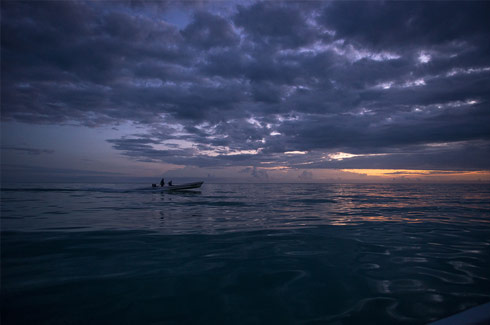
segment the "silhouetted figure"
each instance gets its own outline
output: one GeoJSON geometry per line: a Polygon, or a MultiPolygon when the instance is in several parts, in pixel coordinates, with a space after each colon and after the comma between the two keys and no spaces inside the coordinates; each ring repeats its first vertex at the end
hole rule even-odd
{"type": "Polygon", "coordinates": [[[160,186],[163,187],[165,183],[164,182],[164,178],[162,178],[160,182],[160,186]]]}
{"type": "Polygon", "coordinates": [[[167,184],[170,186],[172,186],[172,180],[167,184]]]}

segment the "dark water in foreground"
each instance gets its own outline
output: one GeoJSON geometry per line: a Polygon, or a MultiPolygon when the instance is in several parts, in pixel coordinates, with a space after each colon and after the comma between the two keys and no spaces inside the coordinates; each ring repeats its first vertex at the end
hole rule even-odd
{"type": "Polygon", "coordinates": [[[228,184],[205,184],[199,193],[153,193],[108,185],[40,186],[18,189],[3,187],[1,197],[1,324],[119,323],[128,324],[196,323],[203,324],[298,324],[382,324],[394,323],[421,324],[490,301],[490,187],[486,185],[434,185],[228,184]]]}

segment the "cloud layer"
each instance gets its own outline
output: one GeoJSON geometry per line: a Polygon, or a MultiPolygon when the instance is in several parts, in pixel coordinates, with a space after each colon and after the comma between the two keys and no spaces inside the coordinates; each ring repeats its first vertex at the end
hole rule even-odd
{"type": "Polygon", "coordinates": [[[2,120],[50,124],[73,123],[93,127],[130,121],[144,128],[143,132],[109,140],[115,149],[133,159],[202,167],[253,166],[242,170],[257,177],[264,177],[256,167],[326,168],[490,169],[490,5],[485,2],[446,3],[432,2],[252,2],[242,6],[233,3],[101,2],[6,2],[2,4],[2,94],[2,120]],[[166,18],[172,11],[190,19],[177,24],[166,18]]]}

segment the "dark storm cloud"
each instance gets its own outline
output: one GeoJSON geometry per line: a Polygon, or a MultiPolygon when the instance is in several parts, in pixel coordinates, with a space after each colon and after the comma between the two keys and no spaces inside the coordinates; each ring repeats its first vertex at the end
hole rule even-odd
{"type": "Polygon", "coordinates": [[[250,36],[252,41],[260,46],[280,46],[286,48],[295,48],[313,42],[316,38],[317,30],[308,24],[307,20],[309,7],[311,4],[306,3],[298,4],[293,3],[285,4],[264,1],[266,2],[258,2],[248,7],[238,6],[238,12],[234,18],[234,23],[238,26],[243,28],[246,34],[250,36]],[[305,13],[302,9],[308,10],[305,13]]]}
{"type": "Polygon", "coordinates": [[[188,42],[193,45],[205,49],[209,49],[215,47],[223,47],[236,45],[238,41],[238,37],[234,32],[231,24],[223,18],[206,12],[197,12],[194,17],[194,21],[187,26],[182,32],[183,35],[188,42]]]}
{"type": "Polygon", "coordinates": [[[20,152],[29,154],[30,155],[50,154],[54,153],[54,150],[48,149],[42,149],[26,147],[6,146],[2,146],[1,149],[4,150],[20,152]]]}
{"type": "MultiPolygon", "coordinates": [[[[347,2],[337,1],[331,3],[325,8],[322,16],[319,20],[327,27],[335,31],[336,38],[349,40],[378,49],[396,49],[400,48],[415,49],[419,46],[426,46],[431,47],[462,40],[468,41],[488,39],[488,20],[490,16],[490,4],[484,1],[478,2],[465,2],[461,1],[443,2],[431,2],[427,1],[413,2],[391,2],[387,1],[373,2],[347,2]]],[[[478,44],[487,49],[489,44],[478,44]]]]}
{"type": "MultiPolygon", "coordinates": [[[[239,6],[229,3],[185,2],[73,2],[51,1],[22,2],[4,1],[2,5],[2,80],[2,120],[52,124],[75,123],[92,127],[129,121],[145,128],[147,132],[108,140],[114,148],[132,159],[208,167],[229,166],[289,166],[297,168],[374,168],[489,169],[490,73],[489,5],[485,2],[257,2],[239,6]],[[173,10],[185,11],[190,22],[175,25],[164,19],[173,10]],[[339,160],[327,158],[336,151],[358,155],[339,160]]],[[[259,177],[259,168],[248,170],[259,177]]]]}

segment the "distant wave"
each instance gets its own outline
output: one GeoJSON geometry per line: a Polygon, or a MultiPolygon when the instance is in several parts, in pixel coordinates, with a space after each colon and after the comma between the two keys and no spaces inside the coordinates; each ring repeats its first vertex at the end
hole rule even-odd
{"type": "Polygon", "coordinates": [[[105,188],[2,188],[1,191],[12,192],[81,192],[79,191],[86,192],[124,192],[128,191],[127,189],[123,190],[119,189],[105,188]]]}
{"type": "Polygon", "coordinates": [[[91,192],[114,193],[122,193],[139,192],[148,191],[149,188],[138,188],[130,189],[126,188],[122,189],[111,188],[95,187],[89,187],[85,188],[2,188],[1,191],[10,192],[91,192]]]}
{"type": "MultiPolygon", "coordinates": [[[[150,187],[126,188],[120,188],[122,189],[114,188],[95,187],[79,188],[46,188],[35,187],[31,188],[1,188],[0,191],[7,192],[65,192],[75,192],[108,193],[162,193],[162,191],[155,190],[150,187]]],[[[179,193],[201,193],[197,190],[182,190],[177,192],[172,192],[172,194],[179,193]]]]}

